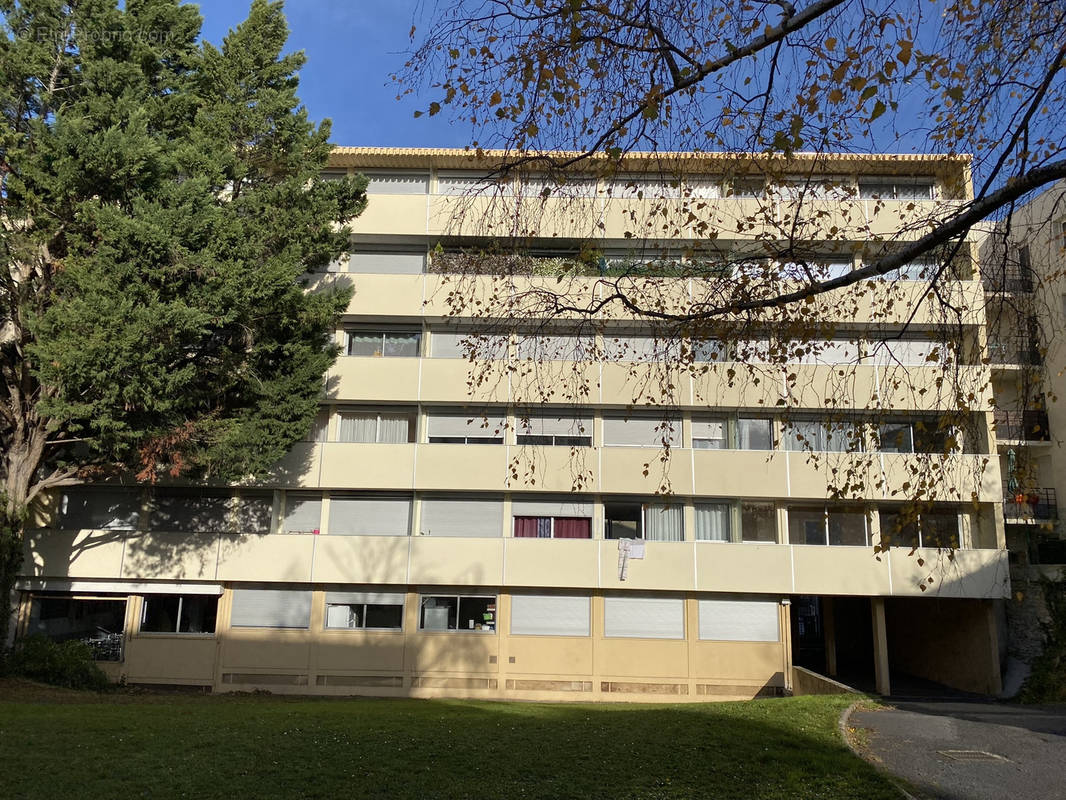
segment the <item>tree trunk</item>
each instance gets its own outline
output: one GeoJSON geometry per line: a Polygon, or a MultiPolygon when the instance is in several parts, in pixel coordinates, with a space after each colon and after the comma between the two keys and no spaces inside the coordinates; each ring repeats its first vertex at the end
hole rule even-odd
{"type": "Polygon", "coordinates": [[[0,509],[0,650],[7,648],[13,610],[12,599],[15,582],[23,561],[23,551],[24,515],[11,513],[5,509],[0,509]]]}

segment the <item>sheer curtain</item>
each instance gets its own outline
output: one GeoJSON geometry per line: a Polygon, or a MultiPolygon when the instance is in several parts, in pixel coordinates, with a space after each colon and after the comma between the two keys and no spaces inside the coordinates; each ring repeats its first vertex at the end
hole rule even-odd
{"type": "Polygon", "coordinates": [[[390,415],[382,414],[380,418],[380,427],[377,441],[384,443],[407,443],[409,440],[409,417],[404,415],[390,415]]]}
{"type": "Polygon", "coordinates": [[[651,541],[683,541],[683,508],[678,506],[647,505],[644,509],[644,539],[651,541]]]}
{"type": "Polygon", "coordinates": [[[730,503],[716,503],[715,504],[697,505],[695,509],[695,532],[697,540],[714,541],[730,541],[730,503]]]}
{"type": "Polygon", "coordinates": [[[378,414],[371,414],[341,413],[338,438],[342,442],[367,442],[371,443],[377,441],[377,430],[378,414]]]}

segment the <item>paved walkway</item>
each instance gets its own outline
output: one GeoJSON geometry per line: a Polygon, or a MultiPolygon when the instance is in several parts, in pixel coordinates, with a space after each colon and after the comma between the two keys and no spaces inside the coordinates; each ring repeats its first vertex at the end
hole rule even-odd
{"type": "Polygon", "coordinates": [[[893,702],[894,710],[856,712],[851,715],[850,726],[865,731],[856,738],[888,771],[904,779],[921,797],[942,800],[1066,800],[1066,706],[1017,706],[997,703],[945,701],[917,702],[893,702]]]}

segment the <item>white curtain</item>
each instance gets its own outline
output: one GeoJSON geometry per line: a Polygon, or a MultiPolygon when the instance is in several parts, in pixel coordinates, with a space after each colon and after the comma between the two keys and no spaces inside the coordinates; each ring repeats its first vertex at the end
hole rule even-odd
{"type": "Polygon", "coordinates": [[[395,415],[381,414],[380,419],[380,424],[377,441],[383,443],[407,443],[409,439],[409,431],[410,417],[403,415],[395,415]]]}
{"type": "Polygon", "coordinates": [[[714,503],[716,504],[696,505],[695,510],[695,531],[697,540],[710,541],[730,541],[730,532],[731,508],[729,503],[714,503]]]}
{"type": "Polygon", "coordinates": [[[340,416],[339,432],[338,441],[343,442],[352,442],[373,443],[377,440],[378,415],[374,413],[358,413],[342,412],[340,416]]]}
{"type": "Polygon", "coordinates": [[[647,505],[644,509],[644,539],[651,541],[683,541],[683,510],[681,506],[647,505]]]}

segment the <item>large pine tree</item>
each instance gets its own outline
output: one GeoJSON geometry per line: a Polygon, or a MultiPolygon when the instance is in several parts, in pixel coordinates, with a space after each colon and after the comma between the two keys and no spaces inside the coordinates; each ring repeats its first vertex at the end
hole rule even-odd
{"type": "Polygon", "coordinates": [[[288,34],[280,3],[254,0],[248,19],[216,47],[198,41],[201,20],[195,7],[167,0],[80,0],[0,0],[3,27],[0,46],[0,247],[0,530],[0,647],[4,640],[12,581],[20,566],[24,519],[34,500],[48,489],[113,474],[148,482],[163,474],[228,481],[262,473],[308,430],[321,396],[323,376],[335,357],[329,331],[348,298],[342,293],[305,291],[306,276],[343,252],[349,240],[344,224],[366,204],[362,181],[319,181],[329,151],[327,122],[315,128],[295,95],[302,55],[281,54],[288,34]]]}

